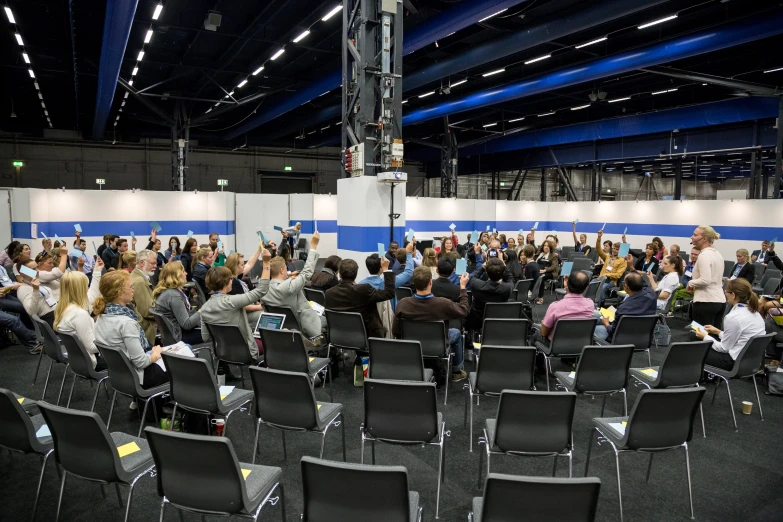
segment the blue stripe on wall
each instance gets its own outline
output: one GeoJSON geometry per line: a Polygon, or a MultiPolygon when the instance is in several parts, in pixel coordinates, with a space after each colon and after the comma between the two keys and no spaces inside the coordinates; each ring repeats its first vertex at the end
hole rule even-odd
{"type": "MultiPolygon", "coordinates": [[[[163,238],[174,235],[185,237],[190,230],[199,235],[207,235],[212,232],[216,232],[222,235],[235,235],[235,221],[203,221],[158,221],[162,229],[160,233],[163,238]]],[[[152,228],[149,221],[111,221],[89,222],[84,221],[79,223],[82,228],[82,236],[86,237],[91,236],[98,237],[108,233],[114,233],[123,237],[128,237],[131,230],[139,237],[147,237],[152,228]]],[[[74,222],[37,222],[39,238],[42,238],[41,231],[50,237],[58,236],[67,238],[74,237],[74,222]]],[[[12,233],[14,238],[31,238],[31,222],[12,222],[12,233]]]]}
{"type": "MultiPolygon", "coordinates": [[[[367,227],[345,226],[338,226],[338,240],[337,245],[338,249],[361,252],[378,252],[378,243],[383,243],[385,248],[388,249],[389,243],[389,227],[367,227]]],[[[403,245],[403,239],[405,235],[405,227],[394,227],[394,240],[403,245]]],[[[322,226],[319,221],[319,228],[322,226]]]]}
{"type": "MultiPolygon", "coordinates": [[[[338,229],[337,222],[336,220],[318,220],[318,225],[319,233],[337,233],[338,229]]],[[[315,220],[291,220],[288,225],[292,227],[299,221],[302,225],[301,234],[311,234],[314,232],[315,220]]]]}

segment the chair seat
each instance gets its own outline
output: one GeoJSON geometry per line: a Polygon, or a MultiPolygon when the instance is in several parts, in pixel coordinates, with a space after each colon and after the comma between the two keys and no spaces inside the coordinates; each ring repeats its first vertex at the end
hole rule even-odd
{"type": "Polygon", "coordinates": [[[409,497],[410,519],[412,522],[418,520],[419,500],[419,493],[414,491],[409,491],[409,497]]]}
{"type": "Polygon", "coordinates": [[[566,295],[566,289],[564,288],[557,288],[556,290],[555,288],[555,293],[559,295],[566,295]]]}
{"type": "Polygon", "coordinates": [[[571,375],[573,372],[556,371],[555,374],[556,379],[569,391],[574,391],[576,379],[576,375],[571,375]]]}
{"type": "Polygon", "coordinates": [[[37,401],[34,400],[15,393],[13,393],[14,398],[18,401],[19,399],[23,399],[20,405],[25,412],[29,413],[37,407],[37,401]]]}
{"type": "Polygon", "coordinates": [[[473,522],[481,522],[482,518],[483,501],[483,497],[474,497],[472,503],[473,522]]]}
{"type": "MultiPolygon", "coordinates": [[[[45,421],[42,415],[38,414],[30,417],[32,423],[36,434],[40,428],[45,425],[45,421]]],[[[37,442],[43,446],[46,447],[45,451],[52,449],[53,439],[51,435],[47,436],[41,437],[36,438],[37,442]]]]}
{"type": "Polygon", "coordinates": [[[234,409],[245,402],[250,401],[253,396],[253,391],[236,388],[222,400],[221,399],[218,405],[218,409],[221,414],[225,414],[234,409]]]}
{"type": "Polygon", "coordinates": [[[166,392],[170,390],[170,383],[165,383],[158,386],[152,388],[146,389],[141,389],[138,394],[138,398],[147,398],[155,395],[162,392],[166,392]]]}
{"type": "Polygon", "coordinates": [[[754,292],[760,295],[762,294],[764,289],[763,288],[762,286],[754,285],[752,288],[754,292]]]}
{"type": "Polygon", "coordinates": [[[134,478],[142,471],[153,465],[153,458],[147,440],[142,438],[138,438],[128,434],[120,432],[112,432],[110,434],[116,446],[119,447],[129,443],[134,442],[139,446],[140,450],[125,456],[120,459],[121,464],[126,474],[126,477],[120,477],[123,481],[128,482],[134,478]]]}
{"type": "Polygon", "coordinates": [[[654,377],[643,372],[643,370],[651,369],[659,373],[659,366],[650,366],[652,367],[640,368],[630,368],[629,371],[631,375],[645,382],[649,383],[653,383],[658,380],[659,374],[654,377]]]}
{"type": "Polygon", "coordinates": [[[535,347],[547,355],[551,354],[551,347],[547,346],[542,343],[538,341],[535,342],[535,347]]]}
{"type": "Polygon", "coordinates": [[[621,433],[611,426],[610,423],[620,423],[628,421],[629,417],[612,417],[610,418],[593,418],[592,420],[596,427],[599,427],[602,433],[609,439],[620,449],[625,435],[621,433]]]}
{"type": "Polygon", "coordinates": [[[429,382],[433,380],[434,374],[434,370],[430,368],[425,368],[424,371],[424,382],[429,382]]]}
{"type": "Polygon", "coordinates": [[[313,376],[324,368],[330,364],[330,359],[324,358],[315,357],[311,362],[308,358],[308,372],[310,376],[313,376]]]}
{"type": "Polygon", "coordinates": [[[256,465],[248,463],[240,462],[239,465],[241,470],[251,470],[245,479],[245,484],[247,496],[251,504],[247,506],[246,512],[253,512],[259,505],[274,486],[279,482],[282,475],[282,470],[278,467],[256,465]]]}
{"type": "Polygon", "coordinates": [[[343,405],[339,403],[318,402],[319,429],[321,430],[327,426],[335,417],[343,411],[343,405]]]}
{"type": "Polygon", "coordinates": [[[713,374],[721,376],[728,379],[735,377],[735,374],[733,370],[727,370],[720,368],[704,364],[704,371],[713,374]]]}

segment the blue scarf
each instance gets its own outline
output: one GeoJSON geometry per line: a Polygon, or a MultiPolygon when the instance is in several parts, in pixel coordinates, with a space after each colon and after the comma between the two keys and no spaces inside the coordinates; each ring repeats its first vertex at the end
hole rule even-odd
{"type": "Polygon", "coordinates": [[[122,306],[116,303],[108,303],[105,308],[104,313],[111,316],[125,316],[133,320],[137,325],[139,332],[139,340],[144,351],[149,351],[151,347],[138,320],[138,315],[131,309],[125,306],[122,306]]]}

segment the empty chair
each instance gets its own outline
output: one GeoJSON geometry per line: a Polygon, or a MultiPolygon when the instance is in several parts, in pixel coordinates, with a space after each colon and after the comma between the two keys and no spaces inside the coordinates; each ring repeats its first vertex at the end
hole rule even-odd
{"type": "Polygon", "coordinates": [[[586,290],[585,289],[584,297],[589,299],[595,302],[595,306],[598,306],[599,295],[600,288],[601,288],[606,277],[604,276],[598,279],[590,281],[586,290]]]}
{"type": "Polygon", "coordinates": [[[305,286],[303,289],[306,297],[309,301],[317,303],[321,305],[321,306],[325,306],[325,292],[316,288],[305,286]]]}
{"type": "Polygon", "coordinates": [[[326,370],[329,382],[330,400],[333,400],[333,391],[331,378],[330,359],[309,356],[301,333],[297,331],[261,329],[261,335],[265,353],[265,364],[267,368],[293,372],[300,372],[308,375],[312,381],[319,372],[326,370]]]}
{"type": "MultiPolygon", "coordinates": [[[[127,356],[123,351],[116,348],[104,346],[98,346],[100,352],[107,364],[109,379],[113,389],[112,401],[109,416],[107,422],[107,429],[109,429],[118,393],[129,398],[133,401],[142,400],[144,404],[138,436],[140,438],[146,421],[146,414],[150,400],[169,394],[170,383],[167,383],[144,390],[139,381],[138,375],[127,356]]],[[[153,405],[156,424],[159,424],[157,411],[153,405]]]]}
{"type": "MultiPolygon", "coordinates": [[[[646,352],[648,356],[648,364],[651,365],[651,359],[650,348],[654,342],[654,332],[659,319],[657,314],[651,315],[623,315],[619,317],[618,322],[614,330],[611,344],[616,345],[624,345],[629,344],[634,345],[634,352],[646,352]]],[[[605,341],[597,340],[595,344],[609,344],[605,341]]]]}
{"type": "Polygon", "coordinates": [[[42,402],[38,405],[52,435],[56,461],[62,469],[62,477],[55,521],[59,518],[66,481],[69,475],[101,485],[102,491],[104,485],[115,484],[119,504],[122,506],[119,484],[130,486],[124,520],[128,521],[134,486],[139,479],[154,469],[153,459],[146,440],[120,432],[109,432],[96,413],[68,409],[42,402]]]}
{"type": "Polygon", "coordinates": [[[545,357],[545,362],[547,389],[549,391],[549,375],[551,371],[550,358],[578,357],[581,353],[584,346],[592,345],[593,334],[596,326],[596,320],[592,318],[584,319],[559,319],[555,324],[549,347],[542,342],[536,341],[535,346],[545,357]]]}
{"type": "Polygon", "coordinates": [[[601,484],[599,478],[549,478],[527,477],[490,473],[485,481],[483,497],[474,497],[468,519],[471,522],[514,521],[527,521],[532,522],[553,521],[594,522],[595,518],[601,484]]]}
{"type": "Polygon", "coordinates": [[[561,383],[566,390],[591,396],[603,395],[601,415],[603,415],[607,396],[618,392],[623,394],[624,408],[624,415],[628,414],[626,389],[628,385],[629,373],[629,368],[634,349],[633,345],[614,345],[610,346],[585,346],[579,359],[575,372],[555,372],[556,379],[561,383]]]}
{"type": "MultiPolygon", "coordinates": [[[[166,316],[157,312],[154,308],[150,308],[149,312],[152,314],[155,320],[161,340],[162,346],[170,346],[181,341],[181,332],[179,336],[174,335],[174,329],[171,324],[171,320],[166,316]]],[[[195,345],[191,345],[191,349],[195,353],[203,349],[211,349],[211,343],[202,343],[195,345]]]]}
{"type": "Polygon", "coordinates": [[[750,378],[753,382],[757,400],[760,417],[763,421],[763,413],[761,405],[755,376],[764,369],[764,356],[766,348],[775,336],[775,332],[767,334],[757,335],[749,339],[737,357],[731,370],[726,370],[708,365],[704,365],[704,371],[718,378],[711,403],[714,403],[721,380],[726,383],[728,397],[735,429],[738,430],[730,388],[729,380],[736,379],[750,378]]]}
{"type": "MultiPolygon", "coordinates": [[[[567,456],[569,460],[569,477],[572,476],[573,442],[572,426],[576,399],[576,394],[572,392],[558,393],[504,390],[501,394],[495,419],[487,419],[484,430],[484,436],[479,439],[479,444],[484,444],[487,461],[487,474],[490,473],[490,455],[506,455],[540,457],[554,456],[553,477],[557,469],[557,456],[567,456]]],[[[481,488],[481,480],[484,452],[480,452],[477,488],[481,488]]]]}
{"type": "Polygon", "coordinates": [[[733,267],[735,263],[735,261],[729,260],[724,260],[724,264],[723,277],[727,278],[731,276],[732,274],[733,267]]]}
{"type": "Polygon", "coordinates": [[[564,247],[561,247],[560,253],[559,255],[561,259],[566,258],[568,258],[569,254],[574,251],[574,247],[570,246],[563,246],[564,247]]]}
{"type": "Polygon", "coordinates": [[[375,466],[327,461],[305,456],[301,461],[301,471],[303,491],[303,511],[302,520],[308,522],[381,521],[395,521],[416,522],[421,521],[422,509],[419,505],[419,493],[409,490],[407,469],[402,466],[375,466]]]}
{"type": "Polygon", "coordinates": [[[517,281],[514,289],[512,295],[513,300],[523,303],[528,303],[529,301],[528,295],[535,281],[532,279],[523,279],[518,281],[517,281]]]}
{"type": "MultiPolygon", "coordinates": [[[[6,389],[0,388],[0,428],[0,447],[9,450],[12,454],[16,452],[26,455],[37,454],[41,459],[42,465],[34,500],[31,520],[35,520],[42,482],[48,459],[54,449],[51,435],[41,433],[42,437],[37,437],[37,433],[45,423],[42,415],[29,416],[23,407],[25,402],[35,405],[36,401],[20,397],[6,389]]],[[[10,478],[12,476],[7,467],[3,474],[10,478]]]]}
{"type": "Polygon", "coordinates": [[[215,349],[215,355],[217,359],[231,365],[239,366],[242,380],[242,387],[245,388],[245,380],[243,367],[253,365],[256,363],[253,359],[244,335],[240,328],[234,325],[222,325],[205,323],[210,335],[213,340],[215,349]]]}
{"type": "Polygon", "coordinates": [[[402,339],[418,341],[421,344],[423,357],[446,363],[446,374],[449,382],[444,385],[444,406],[447,402],[448,390],[452,381],[451,376],[452,359],[453,355],[451,352],[446,331],[446,324],[442,321],[418,321],[400,320],[400,324],[402,339]]]}
{"type": "Polygon", "coordinates": [[[483,345],[482,356],[477,363],[476,372],[470,372],[468,376],[468,383],[464,384],[465,394],[465,419],[464,423],[468,423],[468,405],[470,412],[469,448],[472,453],[473,415],[473,396],[487,395],[492,396],[499,396],[503,390],[529,390],[534,388],[534,368],[536,353],[535,347],[528,347],[483,345]]]}
{"type": "Polygon", "coordinates": [[[275,306],[264,304],[264,308],[265,312],[285,315],[284,328],[290,330],[301,331],[297,316],[291,308],[287,306],[275,306]]]}
{"type": "Polygon", "coordinates": [[[754,292],[760,295],[776,295],[781,285],[780,271],[777,271],[777,277],[768,277],[770,272],[774,272],[772,269],[768,269],[762,279],[758,286],[753,287],[754,292]]]}
{"type": "Polygon", "coordinates": [[[576,252],[572,251],[567,254],[567,256],[565,256],[567,262],[568,261],[573,261],[577,258],[582,257],[587,257],[585,253],[581,252],[576,252]]]}
{"type": "Polygon", "coordinates": [[[413,290],[409,287],[399,287],[395,288],[395,294],[396,298],[398,301],[401,299],[414,296],[413,295],[413,290]]]}
{"type": "Polygon", "coordinates": [[[587,257],[577,257],[573,259],[572,272],[580,271],[585,270],[592,270],[593,264],[593,260],[587,257]]]}
{"type": "Polygon", "coordinates": [[[690,502],[690,517],[694,517],[688,449],[688,443],[692,438],[693,424],[696,410],[706,391],[703,387],[683,389],[642,390],[638,396],[629,417],[593,418],[594,429],[590,433],[585,470],[585,477],[588,474],[592,447],[592,440],[596,430],[611,444],[615,455],[621,522],[623,518],[619,459],[620,453],[631,452],[651,453],[647,474],[649,480],[654,453],[676,449],[682,447],[685,451],[689,498],[690,502]]]}
{"type": "MultiPolygon", "coordinates": [[[[170,378],[170,394],[175,403],[172,415],[171,427],[173,427],[177,409],[181,408],[185,411],[207,415],[218,415],[225,417],[224,433],[227,432],[229,418],[232,413],[252,401],[253,391],[241,389],[233,389],[228,393],[222,395],[218,388],[212,367],[203,359],[175,355],[163,352],[162,357],[170,378]]],[[[208,416],[206,420],[208,434],[211,428],[208,416]]]]}
{"type": "Polygon", "coordinates": [[[198,306],[199,309],[203,307],[207,300],[202,287],[200,283],[199,283],[194,280],[194,283],[192,287],[196,290],[197,294],[198,306]]]}
{"type": "Polygon", "coordinates": [[[160,520],[164,520],[166,504],[170,504],[178,509],[182,521],[182,511],[198,513],[205,515],[237,516],[257,520],[262,508],[268,501],[274,505],[280,502],[283,521],[285,518],[285,502],[281,468],[250,464],[239,461],[229,438],[180,433],[148,427],[145,431],[156,467],[157,493],[162,498],[160,520]],[[272,499],[272,493],[279,490],[279,499],[272,499]]]}
{"type": "Polygon", "coordinates": [[[293,271],[301,271],[304,267],[305,263],[303,260],[297,259],[292,261],[291,263],[293,271]]]}
{"type": "Polygon", "coordinates": [[[106,381],[108,378],[108,370],[96,372],[94,368],[88,352],[78,337],[66,333],[58,332],[60,339],[68,354],[69,366],[73,374],[73,380],[66,407],[70,407],[71,401],[77,378],[97,383],[90,411],[94,411],[98,393],[103,384],[108,399],[108,391],[106,381]]]}
{"type": "Polygon", "coordinates": [[[331,426],[342,426],[343,459],[346,460],[345,447],[345,427],[342,404],[316,402],[312,382],[307,374],[263,368],[251,368],[250,373],[255,395],[256,427],[253,464],[259,449],[258,444],[261,423],[281,431],[283,444],[284,458],[287,458],[285,431],[302,431],[319,433],[322,439],[319,458],[323,458],[326,433],[331,426]]]}
{"type": "Polygon", "coordinates": [[[488,345],[513,346],[528,346],[528,342],[530,326],[530,321],[526,319],[489,319],[485,318],[482,327],[481,346],[488,345]]]}
{"type": "MultiPolygon", "coordinates": [[[[753,270],[752,284],[760,283],[763,279],[765,274],[766,274],[767,266],[759,262],[755,262],[752,264],[753,270]]],[[[730,275],[725,277],[730,277],[731,273],[730,275]]]]}
{"type": "Polygon", "coordinates": [[[523,318],[523,306],[521,302],[509,301],[510,302],[490,303],[486,303],[484,311],[484,319],[493,319],[497,318],[510,319],[518,319],[523,318]]]}
{"type": "Polygon", "coordinates": [[[369,355],[371,363],[369,369],[369,377],[374,379],[418,381],[429,382],[434,380],[434,370],[424,367],[421,344],[417,341],[375,338],[369,338],[369,355]]]}
{"type": "Polygon", "coordinates": [[[438,519],[440,490],[443,474],[445,423],[441,414],[437,411],[435,383],[390,381],[371,379],[364,379],[364,421],[361,427],[361,463],[364,463],[364,447],[366,441],[370,441],[372,448],[372,463],[375,464],[375,442],[409,445],[434,445],[439,447],[439,460],[437,480],[436,515],[438,519]]]}
{"type": "Polygon", "coordinates": [[[366,330],[361,314],[357,312],[339,312],[326,309],[325,311],[329,333],[329,352],[333,349],[354,351],[356,353],[367,354],[369,350],[368,345],[366,330]]]}
{"type": "Polygon", "coordinates": [[[52,368],[56,364],[64,364],[63,377],[56,404],[59,404],[62,392],[67,375],[67,371],[69,366],[68,356],[50,325],[36,316],[31,317],[41,334],[43,345],[42,353],[49,357],[50,363],[41,399],[44,400],[49,382],[52,368]]]}

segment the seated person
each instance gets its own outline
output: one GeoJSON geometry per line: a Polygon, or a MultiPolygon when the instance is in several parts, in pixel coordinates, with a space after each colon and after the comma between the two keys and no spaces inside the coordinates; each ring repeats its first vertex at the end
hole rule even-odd
{"type": "Polygon", "coordinates": [[[758,262],[764,265],[768,265],[770,254],[770,240],[764,240],[761,244],[761,248],[758,250],[754,250],[751,257],[751,262],[758,262]]]}
{"type": "Polygon", "coordinates": [[[17,291],[22,285],[22,283],[17,282],[16,279],[11,277],[3,266],[0,266],[0,284],[3,290],[0,294],[0,310],[3,311],[17,314],[26,328],[33,330],[34,328],[31,318],[25,309],[23,304],[19,299],[17,295],[17,291]]]}
{"type": "Polygon", "coordinates": [[[96,273],[88,287],[88,279],[85,274],[75,271],[70,271],[62,278],[62,282],[60,299],[55,309],[54,331],[72,335],[79,339],[89,354],[94,370],[99,371],[107,369],[107,365],[96,347],[94,331],[95,323],[90,315],[95,300],[100,294],[99,287],[103,265],[99,257],[96,264],[96,273]]]}
{"type": "Polygon", "coordinates": [[[783,261],[776,254],[774,250],[775,245],[776,244],[772,243],[768,251],[768,257],[769,263],[776,267],[779,270],[783,271],[783,261]]]}
{"type": "Polygon", "coordinates": [[[432,294],[436,296],[448,299],[456,303],[459,299],[460,293],[460,288],[452,282],[451,277],[456,271],[455,266],[449,257],[444,256],[439,259],[437,269],[438,277],[432,281],[432,294]]]}
{"type": "Polygon", "coordinates": [[[95,341],[97,345],[117,348],[124,352],[137,373],[142,388],[147,389],[169,382],[169,375],[156,363],[161,357],[162,347],[150,345],[138,320],[138,316],[129,306],[133,298],[133,290],[129,274],[121,270],[107,273],[101,277],[99,287],[101,295],[94,301],[93,312],[97,317],[94,330],[95,341]]]}
{"type": "Polygon", "coordinates": [[[217,232],[213,232],[209,234],[209,247],[213,252],[213,262],[211,266],[223,266],[225,263],[226,257],[222,244],[220,250],[218,250],[218,243],[220,240],[219,234],[217,232]]]}
{"type": "Polygon", "coordinates": [[[112,235],[108,246],[102,252],[101,257],[107,271],[117,270],[119,265],[121,256],[128,248],[127,240],[120,238],[116,235],[112,235]]]}
{"type": "Polygon", "coordinates": [[[588,256],[591,250],[593,250],[591,246],[587,244],[587,234],[580,234],[578,241],[576,234],[576,222],[572,222],[572,226],[573,228],[572,232],[575,245],[574,252],[581,252],[588,256]]]}
{"type": "Polygon", "coordinates": [[[209,247],[202,247],[197,250],[193,260],[194,262],[192,273],[192,278],[195,283],[199,285],[203,292],[206,300],[210,300],[210,291],[206,284],[206,277],[208,270],[212,267],[215,257],[214,251],[209,247]]]}
{"type": "Polygon", "coordinates": [[[150,345],[154,344],[156,335],[157,327],[153,316],[149,311],[155,304],[150,279],[157,269],[157,254],[151,250],[142,250],[139,254],[134,269],[130,272],[132,286],[134,291],[132,302],[135,310],[139,318],[140,323],[150,345]]]}
{"type": "MultiPolygon", "coordinates": [[[[235,275],[232,285],[231,295],[236,295],[249,292],[249,288],[246,279],[262,254],[264,247],[263,241],[261,239],[256,249],[250,257],[249,261],[245,264],[243,254],[236,252],[231,253],[226,259],[224,265],[235,275]]],[[[248,311],[256,311],[261,309],[260,305],[255,305],[260,308],[255,309],[248,309],[248,311]]]]}
{"type": "MultiPolygon", "coordinates": [[[[368,271],[371,275],[360,281],[359,284],[368,284],[377,290],[382,290],[384,287],[383,270],[381,264],[381,260],[377,254],[372,254],[365,259],[365,265],[368,271]]],[[[395,289],[407,285],[411,282],[414,268],[412,260],[413,259],[412,252],[415,251],[415,240],[408,243],[403,251],[407,254],[403,272],[399,274],[395,275],[395,289]]],[[[396,306],[397,300],[396,295],[389,301],[393,310],[396,306]]]]}
{"type": "Polygon", "coordinates": [[[724,290],[727,304],[732,305],[732,310],[724,317],[724,330],[722,331],[711,325],[704,325],[705,331],[695,331],[696,336],[700,339],[711,341],[712,345],[705,360],[705,364],[727,370],[732,369],[736,359],[751,337],[765,333],[765,327],[763,318],[759,313],[759,301],[750,284],[746,279],[739,278],[727,281],[724,290]],[[717,340],[708,334],[718,336],[717,340]]]}
{"type": "Polygon", "coordinates": [[[67,252],[65,248],[57,251],[54,250],[50,253],[37,256],[36,261],[39,273],[38,277],[42,285],[51,291],[52,296],[55,301],[59,300],[60,286],[60,281],[67,269],[67,252]],[[57,255],[54,258],[52,254],[57,255]]]}
{"type": "Polygon", "coordinates": [[[549,347],[557,321],[563,319],[594,318],[594,302],[583,295],[589,284],[589,278],[583,271],[572,272],[569,276],[564,276],[564,283],[566,290],[566,294],[563,299],[551,303],[547,309],[539,330],[534,332],[531,344],[539,342],[549,347]]]}
{"type": "Polygon", "coordinates": [[[623,282],[623,289],[627,293],[627,297],[618,306],[615,313],[615,319],[611,324],[607,317],[601,317],[602,325],[597,325],[594,336],[599,339],[604,340],[611,340],[616,326],[619,322],[621,316],[626,315],[655,315],[657,308],[657,298],[654,291],[650,287],[646,286],[643,277],[638,273],[635,272],[627,274],[623,282]]]}
{"type": "Polygon", "coordinates": [[[399,247],[399,243],[396,241],[391,241],[388,250],[384,256],[390,261],[390,269],[397,275],[399,267],[399,263],[396,257],[396,253],[399,247]]]}
{"type": "Polygon", "coordinates": [[[524,267],[520,264],[517,253],[513,250],[509,248],[504,253],[506,260],[506,267],[503,278],[503,282],[516,285],[516,282],[524,278],[524,267]]]}
{"type": "Polygon", "coordinates": [[[22,285],[17,288],[17,297],[22,303],[27,314],[31,317],[36,315],[41,319],[45,321],[51,326],[53,326],[54,320],[54,308],[57,304],[57,300],[51,290],[40,283],[40,274],[36,261],[24,256],[19,256],[15,266],[20,275],[22,285]],[[22,273],[21,269],[22,265],[36,272],[36,277],[22,273]]]}
{"type": "Polygon", "coordinates": [[[169,248],[165,250],[164,255],[166,262],[173,261],[179,261],[182,250],[180,241],[177,236],[171,236],[169,240],[169,248]]]}
{"type": "MultiPolygon", "coordinates": [[[[417,321],[444,321],[447,325],[451,319],[463,319],[468,313],[468,299],[466,287],[470,278],[467,273],[463,274],[460,279],[460,300],[456,303],[447,298],[437,297],[432,294],[432,273],[427,267],[417,267],[414,271],[413,281],[416,292],[412,298],[403,299],[398,303],[395,313],[393,325],[393,333],[395,338],[400,338],[402,333],[400,320],[417,321]]],[[[462,336],[460,330],[455,328],[450,328],[447,333],[451,352],[454,356],[452,375],[452,380],[456,382],[465,379],[467,375],[463,370],[463,355],[462,336]]],[[[502,266],[502,261],[496,260],[502,266]]]]}
{"type": "MultiPolygon", "coordinates": [[[[12,314],[0,311],[0,327],[7,329],[14,333],[21,345],[29,349],[29,353],[33,355],[37,355],[41,353],[42,347],[39,343],[34,330],[26,327],[19,318],[12,314]]],[[[8,346],[8,341],[0,340],[0,348],[4,348],[8,346]]]]}
{"type": "Polygon", "coordinates": [[[36,257],[39,255],[43,255],[48,253],[53,247],[52,239],[50,238],[45,238],[41,241],[43,249],[36,257]]]}
{"type": "MultiPolygon", "coordinates": [[[[336,286],[339,282],[337,275],[339,269],[339,265],[342,260],[339,256],[334,255],[328,257],[325,262],[324,266],[320,272],[316,273],[306,286],[326,292],[325,291],[336,286]]],[[[361,282],[366,284],[366,280],[361,282]]]]}
{"type": "Polygon", "coordinates": [[[182,263],[178,261],[171,261],[165,265],[161,271],[158,283],[153,293],[155,301],[155,311],[168,318],[174,338],[179,339],[187,344],[199,344],[203,342],[200,328],[200,312],[192,310],[190,302],[183,288],[186,282],[186,274],[182,263]]]}
{"type": "Polygon", "coordinates": [[[679,255],[671,255],[663,258],[662,265],[664,275],[663,279],[658,283],[654,278],[650,277],[650,284],[653,291],[657,292],[657,311],[661,312],[669,309],[669,300],[680,286],[680,279],[683,275],[682,260],[679,255]]]}
{"type": "MultiPolygon", "coordinates": [[[[607,240],[602,243],[602,248],[596,248],[597,253],[602,251],[606,253],[611,253],[612,251],[613,245],[612,241],[608,240],[607,240]]],[[[604,261],[599,254],[598,259],[596,264],[599,265],[604,265],[604,261]]]]}
{"type": "Polygon", "coordinates": [[[538,265],[534,260],[536,252],[534,247],[531,245],[526,245],[521,249],[520,264],[523,265],[524,273],[524,279],[532,279],[533,281],[537,280],[540,275],[540,271],[538,265]]]}
{"type": "Polygon", "coordinates": [[[377,303],[392,300],[395,296],[395,276],[389,268],[389,260],[385,256],[380,262],[384,285],[383,289],[378,289],[368,284],[354,284],[359,269],[357,263],[351,259],[343,259],[339,267],[340,283],[325,292],[325,308],[340,312],[357,312],[361,314],[368,337],[375,337],[384,338],[388,333],[383,326],[378,309],[377,303]]]}
{"type": "MultiPolygon", "coordinates": [[[[507,302],[511,295],[513,288],[511,284],[501,282],[505,269],[504,263],[499,258],[490,258],[485,265],[479,265],[470,277],[468,285],[472,293],[472,305],[466,323],[466,328],[473,330],[480,330],[483,323],[485,306],[489,302],[507,302]],[[486,273],[487,281],[480,279],[486,273]]],[[[480,255],[480,247],[476,244],[474,248],[478,250],[475,254],[480,255]]]]}
{"type": "MultiPolygon", "coordinates": [[[[405,250],[397,248],[395,252],[396,263],[395,268],[391,270],[397,275],[404,273],[407,268],[406,266],[407,264],[408,252],[405,250]]],[[[417,266],[415,262],[415,258],[411,252],[412,256],[411,260],[414,268],[417,266]]],[[[419,264],[423,264],[426,262],[424,257],[419,264]]],[[[433,255],[435,250],[429,249],[425,250],[425,255],[427,252],[427,250],[432,250],[433,255]]]]}
{"type": "MultiPolygon", "coordinates": [[[[753,263],[749,262],[749,254],[747,249],[741,248],[736,251],[736,257],[737,261],[732,268],[731,274],[728,279],[734,279],[741,278],[747,280],[752,286],[755,270],[753,263]]],[[[728,278],[722,278],[725,280],[728,278]]]]}
{"type": "MultiPolygon", "coordinates": [[[[657,246],[653,243],[647,243],[645,250],[645,255],[639,257],[634,265],[634,271],[639,272],[644,272],[652,274],[651,279],[654,278],[658,271],[659,265],[659,261],[656,256],[657,252],[657,246]]],[[[628,256],[625,261],[630,262],[628,256]]]]}
{"type": "Polygon", "coordinates": [[[196,239],[191,237],[187,239],[180,255],[180,260],[186,272],[187,282],[192,281],[192,273],[194,265],[194,257],[197,253],[198,249],[198,244],[196,239]]]}
{"type": "Polygon", "coordinates": [[[610,254],[605,253],[601,248],[601,239],[603,234],[603,230],[599,230],[597,236],[596,249],[600,258],[604,262],[599,277],[607,276],[602,289],[601,304],[609,296],[611,291],[617,288],[618,282],[626,272],[627,264],[626,260],[618,257],[620,246],[619,242],[613,243],[610,254]]]}
{"type": "Polygon", "coordinates": [[[437,277],[437,254],[434,248],[428,248],[424,250],[423,262],[421,266],[429,268],[433,277],[437,277]]]}
{"type": "Polygon", "coordinates": [[[681,250],[678,244],[673,244],[671,245],[670,246],[670,255],[679,257],[684,271],[686,265],[686,261],[682,257],[680,254],[681,250]]]}

